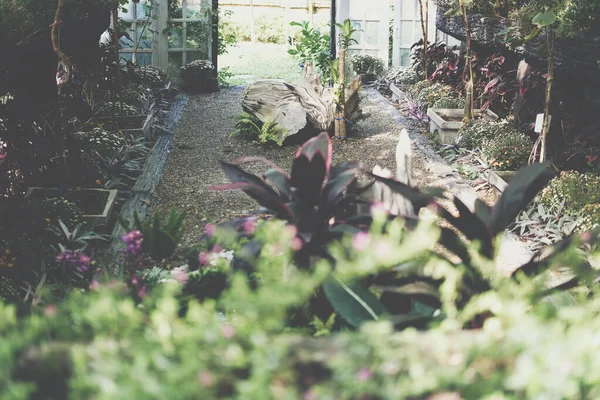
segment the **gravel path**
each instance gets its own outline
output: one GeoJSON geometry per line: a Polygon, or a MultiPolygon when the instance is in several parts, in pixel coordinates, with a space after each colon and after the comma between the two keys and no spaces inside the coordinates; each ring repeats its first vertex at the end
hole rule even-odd
{"type": "MultiPolygon", "coordinates": [[[[217,192],[208,190],[209,186],[223,184],[227,181],[218,164],[219,160],[229,161],[242,156],[262,156],[270,159],[287,171],[291,169],[291,163],[298,146],[290,145],[282,147],[259,145],[229,134],[234,130],[236,117],[242,113],[241,104],[243,88],[229,88],[213,94],[191,95],[181,121],[175,130],[173,148],[164,174],[153,198],[152,207],[154,211],[159,210],[164,214],[173,206],[186,212],[187,231],[183,241],[183,246],[196,244],[206,224],[210,222],[220,222],[233,217],[246,214],[257,208],[257,204],[240,191],[227,191],[217,192]]],[[[350,139],[343,141],[333,139],[333,163],[349,160],[361,160],[365,169],[370,170],[377,164],[395,171],[394,152],[399,135],[403,126],[393,119],[385,109],[363,91],[361,95],[361,104],[363,111],[368,117],[354,126],[350,139]]],[[[415,146],[413,160],[413,173],[418,186],[445,186],[446,175],[435,171],[419,148],[415,146]]],[[[247,164],[246,169],[255,173],[265,172],[266,167],[259,164],[247,164]]]]}

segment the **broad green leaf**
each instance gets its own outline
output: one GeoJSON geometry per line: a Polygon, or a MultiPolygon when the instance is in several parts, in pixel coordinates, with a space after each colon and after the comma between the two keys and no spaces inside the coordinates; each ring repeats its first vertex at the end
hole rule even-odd
{"type": "Polygon", "coordinates": [[[538,26],[539,27],[545,27],[551,25],[555,22],[557,18],[555,13],[551,10],[547,10],[549,11],[539,13],[532,19],[532,23],[538,26]]]}
{"type": "Polygon", "coordinates": [[[357,283],[348,285],[337,279],[333,279],[323,283],[323,288],[326,295],[337,313],[343,317],[352,326],[356,327],[365,322],[378,320],[381,315],[387,312],[386,308],[381,303],[374,294],[362,285],[357,283]]]}

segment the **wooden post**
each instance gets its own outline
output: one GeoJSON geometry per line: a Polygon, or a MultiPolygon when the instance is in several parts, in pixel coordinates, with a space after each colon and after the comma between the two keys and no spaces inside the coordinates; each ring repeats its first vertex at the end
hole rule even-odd
{"type": "Polygon", "coordinates": [[[345,57],[346,49],[339,50],[339,80],[340,89],[339,102],[337,107],[337,111],[335,121],[335,136],[339,138],[346,138],[345,101],[345,57]]]}
{"type": "Polygon", "coordinates": [[[330,27],[330,56],[331,60],[335,60],[337,52],[336,49],[336,25],[335,27],[336,21],[336,0],[331,0],[331,4],[330,27]]]}
{"type": "Polygon", "coordinates": [[[254,16],[254,7],[253,0],[250,0],[250,4],[251,24],[251,41],[253,44],[257,42],[256,34],[254,16]]]}
{"type": "Polygon", "coordinates": [[[553,29],[550,25],[545,28],[549,55],[548,58],[548,74],[545,95],[545,103],[543,125],[541,135],[541,139],[540,162],[544,162],[546,158],[547,135],[550,127],[550,118],[549,114],[551,99],[551,95],[554,77],[554,64],[555,42],[555,34],[553,29]]]}
{"type": "Polygon", "coordinates": [[[211,56],[212,62],[216,70],[218,70],[218,51],[219,29],[219,0],[212,0],[212,27],[211,56]]]}

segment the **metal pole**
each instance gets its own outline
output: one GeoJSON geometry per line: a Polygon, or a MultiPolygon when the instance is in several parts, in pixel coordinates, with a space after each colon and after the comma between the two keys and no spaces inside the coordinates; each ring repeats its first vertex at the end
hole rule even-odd
{"type": "Polygon", "coordinates": [[[337,0],[331,0],[331,6],[330,29],[330,56],[331,60],[335,60],[337,55],[336,46],[336,3],[337,0]]]}

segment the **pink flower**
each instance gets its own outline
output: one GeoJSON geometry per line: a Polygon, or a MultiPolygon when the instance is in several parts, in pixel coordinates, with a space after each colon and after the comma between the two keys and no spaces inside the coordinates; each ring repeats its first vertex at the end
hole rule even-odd
{"type": "Polygon", "coordinates": [[[304,245],[304,243],[300,237],[296,236],[292,239],[290,246],[292,250],[297,251],[301,250],[304,245]]]}
{"type": "Polygon", "coordinates": [[[357,372],[356,376],[357,380],[358,380],[361,382],[365,382],[369,380],[372,376],[372,373],[370,369],[365,367],[363,367],[357,372]]]}
{"type": "Polygon", "coordinates": [[[251,235],[255,233],[256,229],[256,220],[254,219],[249,219],[245,221],[242,227],[245,234],[251,235]]]}
{"type": "Polygon", "coordinates": [[[174,276],[176,281],[181,284],[185,284],[188,280],[188,275],[187,273],[183,271],[178,271],[174,276]]]}
{"type": "Polygon", "coordinates": [[[296,226],[294,225],[286,225],[284,229],[284,233],[285,235],[290,237],[294,237],[297,235],[298,231],[296,226]]]}
{"type": "Polygon", "coordinates": [[[100,287],[100,283],[98,281],[94,280],[93,279],[90,283],[89,288],[91,290],[96,290],[100,287]]]}
{"type": "Polygon", "coordinates": [[[210,257],[208,253],[204,252],[200,252],[198,256],[198,260],[201,266],[204,266],[208,264],[210,260],[210,257]]]}
{"type": "Polygon", "coordinates": [[[205,234],[211,237],[215,234],[217,229],[216,225],[209,223],[207,225],[206,223],[204,230],[205,234]]]}
{"type": "Polygon", "coordinates": [[[231,325],[227,324],[221,326],[221,332],[222,333],[224,337],[229,338],[233,338],[231,337],[235,336],[235,330],[231,325]]]}
{"type": "Polygon", "coordinates": [[[352,243],[353,247],[357,250],[359,251],[363,251],[367,249],[371,241],[371,239],[369,233],[360,231],[353,236],[352,243]]]}
{"type": "Polygon", "coordinates": [[[207,371],[199,371],[197,374],[197,379],[200,384],[204,387],[208,388],[213,386],[215,382],[215,380],[214,376],[211,372],[207,371]]]}
{"type": "Polygon", "coordinates": [[[384,204],[381,202],[376,202],[372,203],[370,211],[373,216],[383,216],[387,215],[387,211],[385,208],[384,204]]]}
{"type": "Polygon", "coordinates": [[[216,244],[215,244],[212,249],[212,252],[217,253],[217,254],[221,252],[222,250],[223,252],[223,248],[220,245],[216,244]]]}
{"type": "Polygon", "coordinates": [[[51,305],[47,305],[45,309],[45,315],[49,317],[52,317],[56,315],[57,309],[55,305],[49,304],[51,305]]]}

